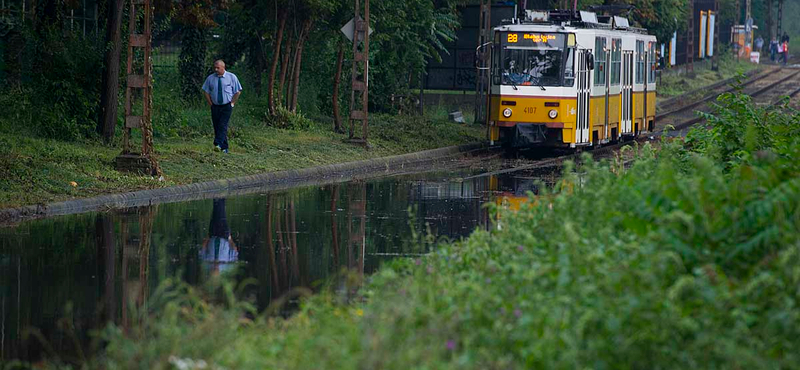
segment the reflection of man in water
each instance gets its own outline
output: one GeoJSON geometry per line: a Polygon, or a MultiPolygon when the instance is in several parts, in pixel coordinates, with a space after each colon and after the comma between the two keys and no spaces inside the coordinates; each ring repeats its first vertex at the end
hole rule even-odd
{"type": "Polygon", "coordinates": [[[217,274],[232,267],[234,262],[238,261],[238,249],[232,239],[226,217],[225,204],[225,199],[214,199],[213,206],[212,216],[209,227],[209,237],[204,240],[203,246],[200,252],[200,256],[209,266],[212,272],[217,274]]]}

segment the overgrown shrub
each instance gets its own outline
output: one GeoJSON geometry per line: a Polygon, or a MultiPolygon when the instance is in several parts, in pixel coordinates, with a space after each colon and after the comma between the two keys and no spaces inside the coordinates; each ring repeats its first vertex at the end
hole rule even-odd
{"type": "Polygon", "coordinates": [[[711,125],[711,130],[693,130],[688,136],[687,141],[697,151],[707,154],[715,160],[728,163],[739,163],[764,150],[787,156],[794,154],[796,143],[800,136],[800,115],[788,105],[788,98],[776,105],[758,106],[753,103],[750,96],[735,92],[722,94],[717,100],[712,113],[700,113],[711,125]]]}
{"type": "Polygon", "coordinates": [[[275,116],[271,117],[267,114],[265,114],[265,119],[268,125],[273,127],[294,130],[307,130],[314,126],[314,123],[309,119],[304,116],[304,114],[297,112],[293,112],[282,106],[277,106],[275,116]]]}

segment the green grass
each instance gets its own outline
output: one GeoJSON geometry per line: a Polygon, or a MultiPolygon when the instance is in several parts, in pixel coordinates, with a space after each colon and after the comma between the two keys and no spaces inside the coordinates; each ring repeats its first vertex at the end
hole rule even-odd
{"type": "MultiPolygon", "coordinates": [[[[161,187],[275,171],[365,159],[480,141],[484,135],[484,130],[478,126],[458,124],[415,117],[396,117],[372,115],[370,128],[372,149],[368,150],[343,142],[346,135],[332,134],[327,128],[319,127],[312,131],[294,131],[263,127],[237,127],[237,112],[234,112],[230,154],[226,155],[212,151],[213,134],[208,116],[208,134],[195,134],[182,138],[157,138],[155,142],[157,157],[167,181],[160,182],[149,177],[116,172],[113,165],[114,158],[120,153],[120,146],[105,146],[98,140],[87,140],[80,142],[64,142],[52,139],[37,138],[12,130],[10,123],[3,126],[0,139],[0,207],[20,206],[102,194],[161,187]],[[78,186],[69,185],[74,181],[78,186]]],[[[195,112],[199,121],[203,113],[195,112]]]]}
{"type": "Polygon", "coordinates": [[[167,368],[199,359],[216,368],[269,369],[512,369],[639,368],[678,369],[700,368],[793,369],[800,360],[800,267],[800,163],[800,116],[788,107],[758,108],[745,96],[726,94],[719,100],[721,107],[708,119],[713,129],[696,128],[688,140],[663,141],[657,150],[647,145],[632,150],[636,160],[628,166],[615,162],[593,162],[587,154],[579,170],[568,164],[556,187],[534,198],[517,213],[495,209],[500,214],[490,231],[476,230],[467,240],[439,245],[430,255],[417,259],[398,259],[365,280],[357,296],[348,302],[340,287],[304,300],[299,313],[287,319],[256,314],[246,300],[236,300],[231,286],[203,291],[180,284],[162,286],[136,318],[141,324],[126,333],[111,325],[102,333],[109,346],[91,365],[104,368],[167,368]]]}
{"type": "MultiPolygon", "coordinates": [[[[279,129],[266,124],[266,98],[259,98],[247,90],[233,112],[229,130],[230,154],[226,155],[212,151],[213,131],[209,110],[198,97],[197,102],[187,103],[181,100],[174,75],[162,72],[157,76],[153,118],[156,155],[164,173],[165,181],[118,172],[113,168],[114,159],[121,151],[121,127],[117,128],[116,141],[110,146],[103,145],[99,139],[63,140],[43,137],[35,131],[35,112],[17,115],[28,119],[0,117],[0,207],[10,207],[64,200],[79,197],[161,187],[275,171],[372,158],[481,141],[485,136],[485,129],[479,125],[448,123],[446,113],[434,112],[423,117],[374,114],[370,116],[370,143],[373,147],[369,150],[343,142],[347,135],[332,133],[332,119],[322,116],[302,120],[306,125],[298,129],[279,129]]],[[[139,147],[140,137],[134,134],[134,149],[139,147]]]]}

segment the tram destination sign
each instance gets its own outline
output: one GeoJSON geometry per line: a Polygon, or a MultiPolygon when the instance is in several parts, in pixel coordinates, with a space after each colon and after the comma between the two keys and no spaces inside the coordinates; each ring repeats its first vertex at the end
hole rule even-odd
{"type": "Polygon", "coordinates": [[[501,44],[505,46],[529,47],[564,48],[565,34],[557,33],[520,32],[509,32],[501,35],[501,44]]]}

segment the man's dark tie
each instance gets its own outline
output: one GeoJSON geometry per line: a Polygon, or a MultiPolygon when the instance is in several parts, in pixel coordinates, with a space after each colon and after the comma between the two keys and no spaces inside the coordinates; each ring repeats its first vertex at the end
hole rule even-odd
{"type": "Polygon", "coordinates": [[[217,97],[217,101],[219,105],[223,104],[222,81],[221,83],[222,77],[223,76],[219,76],[218,79],[218,84],[217,91],[218,89],[217,97]]]}

